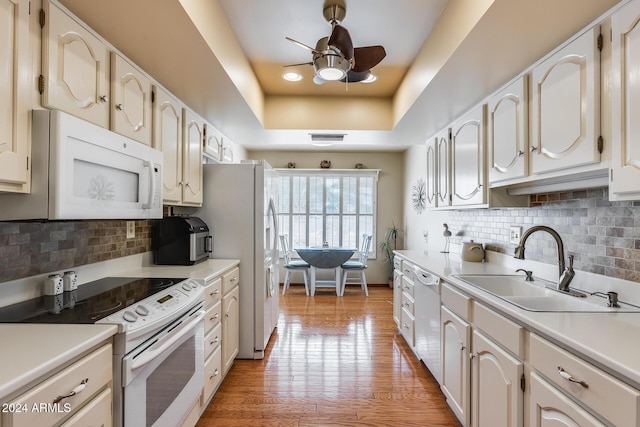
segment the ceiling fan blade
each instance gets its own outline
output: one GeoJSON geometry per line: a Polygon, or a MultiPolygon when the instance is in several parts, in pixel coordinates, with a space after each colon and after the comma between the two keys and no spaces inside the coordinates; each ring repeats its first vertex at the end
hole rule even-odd
{"type": "Polygon", "coordinates": [[[356,72],[361,72],[369,70],[381,62],[386,55],[386,52],[383,46],[377,45],[376,46],[358,47],[354,49],[354,63],[352,70],[356,72]]]}
{"type": "Polygon", "coordinates": [[[332,32],[329,38],[328,45],[337,48],[344,55],[347,60],[350,60],[354,55],[354,50],[353,43],[348,30],[340,25],[334,25],[332,32]]]}
{"type": "Polygon", "coordinates": [[[285,39],[290,41],[298,45],[299,46],[308,50],[315,54],[318,54],[318,52],[313,48],[307,45],[300,42],[289,37],[285,37],[285,39]]]}
{"type": "Polygon", "coordinates": [[[299,63],[293,64],[283,65],[283,67],[291,67],[305,65],[313,65],[313,62],[306,62],[304,63],[299,63]]]}
{"type": "Polygon", "coordinates": [[[370,70],[366,70],[361,72],[357,72],[353,70],[349,70],[346,77],[340,80],[343,82],[354,83],[362,81],[368,78],[371,73],[370,70]]]}

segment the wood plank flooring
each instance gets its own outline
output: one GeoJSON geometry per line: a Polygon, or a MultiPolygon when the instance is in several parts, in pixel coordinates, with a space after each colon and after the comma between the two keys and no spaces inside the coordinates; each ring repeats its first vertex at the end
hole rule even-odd
{"type": "Polygon", "coordinates": [[[447,405],[436,381],[410,350],[397,329],[392,316],[392,289],[385,287],[369,287],[369,298],[357,287],[348,287],[343,297],[335,297],[335,290],[318,290],[315,297],[306,297],[302,286],[292,286],[285,296],[280,296],[280,315],[277,329],[271,339],[264,360],[237,360],[197,424],[197,427],[222,426],[454,426],[460,425],[447,405]]]}

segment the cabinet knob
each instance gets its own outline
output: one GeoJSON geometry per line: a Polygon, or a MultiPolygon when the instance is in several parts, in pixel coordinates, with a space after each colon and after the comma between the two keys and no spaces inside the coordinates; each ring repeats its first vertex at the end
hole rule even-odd
{"type": "Polygon", "coordinates": [[[123,105],[121,104],[117,104],[115,107],[116,110],[121,111],[123,110],[123,105]]]}
{"type": "Polygon", "coordinates": [[[100,96],[99,98],[102,103],[107,103],[109,99],[106,95],[102,95],[104,96],[100,96]]]}
{"type": "Polygon", "coordinates": [[[524,151],[523,150],[519,150],[517,154],[518,157],[522,157],[524,155],[524,151]]]}
{"type": "Polygon", "coordinates": [[[537,149],[537,147],[535,146],[531,146],[530,148],[530,152],[535,152],[537,149]]]}

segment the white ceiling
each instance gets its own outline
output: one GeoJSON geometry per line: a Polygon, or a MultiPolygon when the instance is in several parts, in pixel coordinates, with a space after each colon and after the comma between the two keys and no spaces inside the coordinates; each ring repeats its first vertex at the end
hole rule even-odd
{"type": "Polygon", "coordinates": [[[346,0],[347,12],[343,24],[349,31],[356,46],[382,44],[389,55],[373,70],[383,78],[387,67],[391,77],[398,67],[401,71],[392,89],[367,88],[362,84],[351,84],[348,91],[340,84],[281,86],[282,64],[310,60],[305,50],[284,39],[286,35],[312,46],[318,38],[329,35],[330,28],[322,16],[322,0],[60,0],[67,8],[229,138],[249,149],[269,149],[284,150],[311,149],[308,133],[318,130],[347,133],[344,144],[330,148],[340,150],[402,150],[413,144],[420,144],[460,115],[599,17],[621,0],[448,0],[445,5],[444,0],[346,0]],[[357,109],[365,116],[368,110],[362,99],[377,103],[378,109],[389,116],[379,128],[362,126],[366,120],[350,120],[346,126],[336,126],[330,117],[344,119],[348,108],[357,109]],[[291,112],[316,119],[317,126],[301,126],[286,120],[295,115],[280,112],[287,103],[291,112]],[[321,100],[325,109],[322,114],[301,110],[297,100],[321,100]],[[481,14],[468,18],[469,12],[483,5],[481,14]],[[242,60],[229,63],[233,50],[242,60]],[[202,17],[193,12],[204,7],[202,17]],[[213,20],[219,28],[211,28],[213,20]]]}

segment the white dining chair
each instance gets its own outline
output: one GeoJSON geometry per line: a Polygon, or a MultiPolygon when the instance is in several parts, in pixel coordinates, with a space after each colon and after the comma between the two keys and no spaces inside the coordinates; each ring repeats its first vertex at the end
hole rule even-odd
{"type": "Polygon", "coordinates": [[[358,261],[347,261],[341,265],[342,273],[341,293],[343,296],[346,284],[360,284],[365,293],[368,297],[368,289],[366,279],[365,271],[367,268],[367,260],[370,248],[372,237],[372,235],[363,234],[362,238],[361,247],[358,253],[358,261]],[[349,273],[358,275],[354,278],[349,277],[349,273]]]}
{"type": "Polygon", "coordinates": [[[288,235],[279,235],[280,241],[283,252],[284,263],[284,267],[286,271],[283,287],[283,296],[290,285],[291,273],[294,271],[302,271],[306,294],[309,297],[309,264],[302,260],[291,260],[288,242],[288,235]]]}

